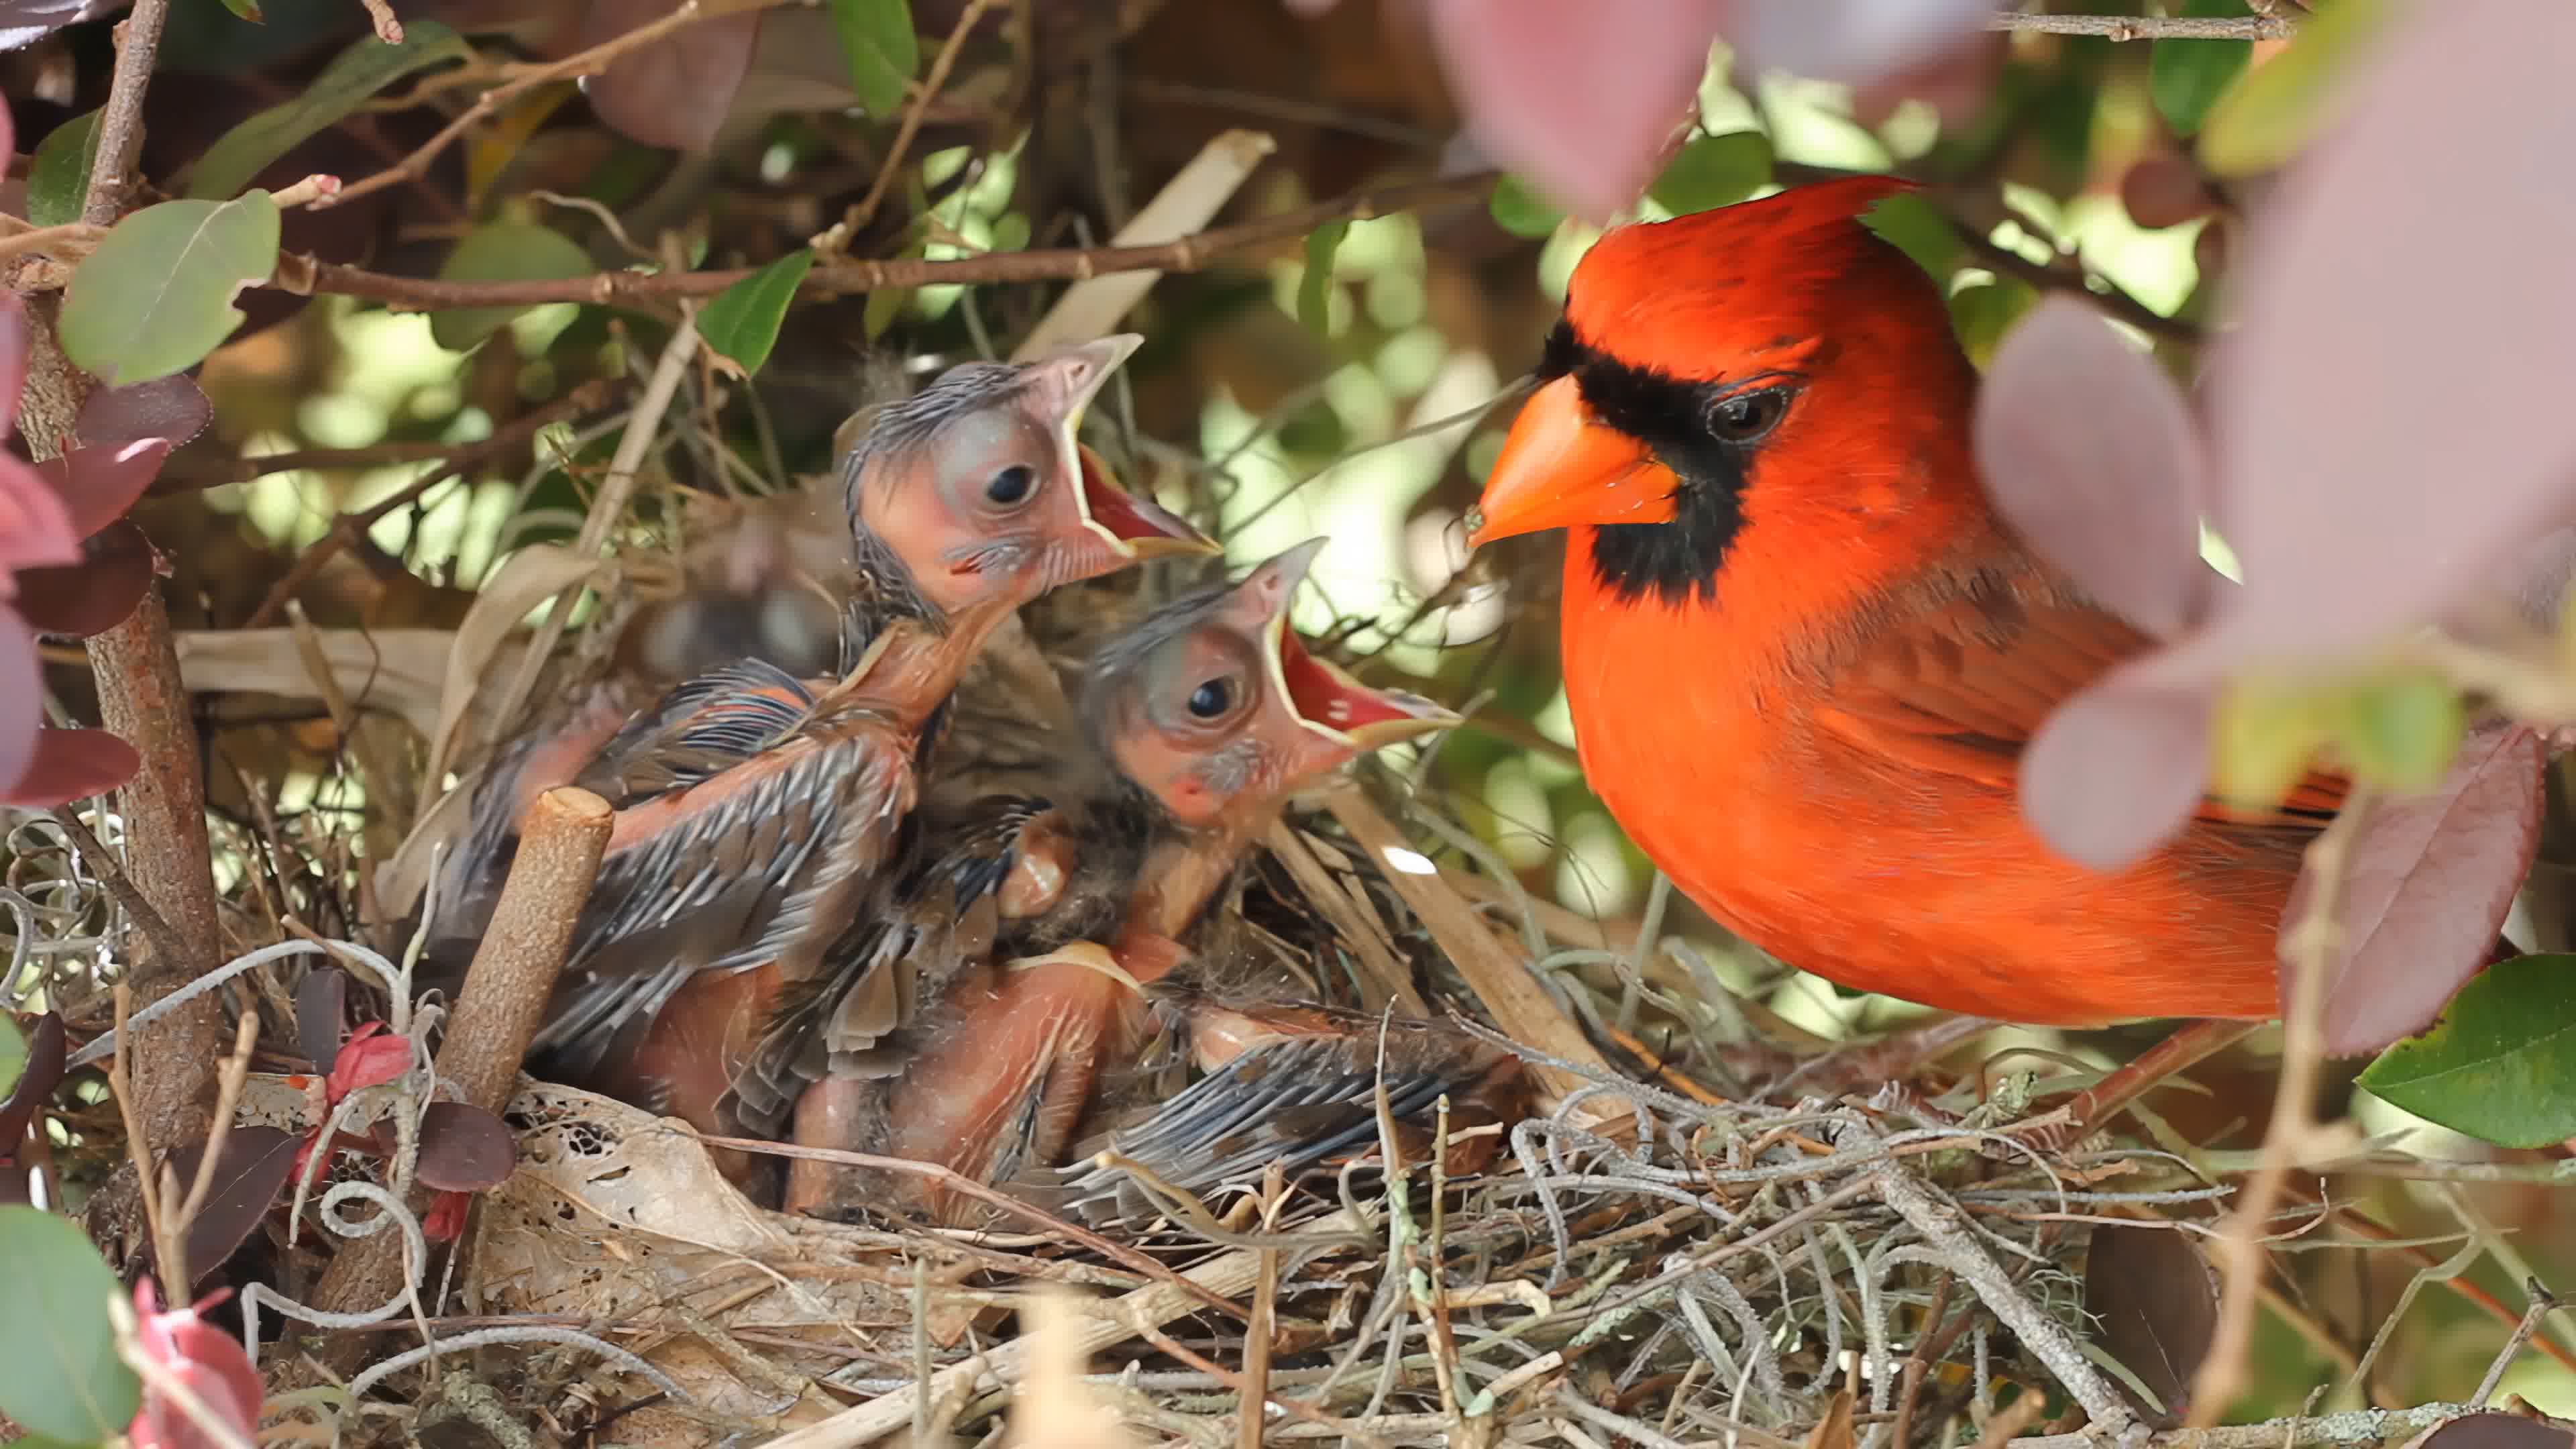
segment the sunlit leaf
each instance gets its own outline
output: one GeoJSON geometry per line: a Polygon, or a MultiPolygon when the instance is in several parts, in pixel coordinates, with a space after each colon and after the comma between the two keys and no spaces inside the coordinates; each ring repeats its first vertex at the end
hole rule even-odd
{"type": "Polygon", "coordinates": [[[1551,234],[1563,219],[1565,213],[1542,198],[1517,176],[1505,175],[1497,179],[1489,201],[1489,210],[1496,223],[1509,233],[1526,238],[1542,238],[1551,234]]]}
{"type": "Polygon", "coordinates": [[[2430,1033],[2392,1046],[2359,1075],[2359,1084],[2398,1107],[2468,1135],[2506,1147],[2539,1148],[2576,1136],[2576,955],[2523,956],[2492,966],[2462,989],[2430,1033]]]}
{"type": "Polygon", "coordinates": [[[190,169],[187,196],[216,200],[233,195],[273,162],[304,141],[344,119],[393,81],[430,65],[471,56],[471,50],[457,33],[437,20],[407,16],[403,43],[389,45],[371,35],[353,43],[290,100],[249,117],[213,143],[190,169]]]}
{"type": "Polygon", "coordinates": [[[1864,226],[1905,253],[1933,276],[1946,281],[1965,256],[1966,246],[1954,226],[1924,197],[1910,193],[1900,193],[1884,198],[1859,219],[1864,226]]]}
{"type": "MultiPolygon", "coordinates": [[[[2246,69],[2251,53],[2251,40],[2167,39],[2155,42],[2150,61],[2150,91],[2156,107],[2177,135],[2188,137],[2198,132],[2212,105],[2246,69]]],[[[2184,0],[2181,15],[2205,18],[2243,18],[2250,13],[2243,0],[2184,0]]]]}
{"type": "Polygon", "coordinates": [[[119,1290],[118,1281],[80,1227],[67,1218],[26,1206],[0,1207],[0,1263],[8,1264],[9,1308],[0,1315],[0,1412],[26,1429],[68,1443],[93,1444],[124,1431],[140,1402],[138,1379],[116,1354],[107,1303],[119,1290]]]}
{"type": "Polygon", "coordinates": [[[1992,281],[1963,286],[1951,295],[1949,302],[1953,325],[1962,348],[1981,369],[1991,365],[2000,342],[2040,299],[2036,289],[2014,277],[1999,277],[1992,281]]]}
{"type": "Polygon", "coordinates": [[[1744,200],[1772,180],[1774,159],[1770,139],[1760,131],[1748,130],[1697,138],[1683,146],[1648,190],[1654,201],[1678,215],[1722,207],[1744,200]]]}
{"type": "Polygon", "coordinates": [[[256,190],[230,201],[178,200],[149,207],[121,219],[74,272],[59,318],[59,340],[70,361],[116,386],[179,373],[203,359],[235,331],[244,314],[232,303],[243,287],[265,281],[277,267],[280,213],[270,193],[256,190]]]}
{"type": "MultiPolygon", "coordinates": [[[[461,239],[438,273],[443,280],[484,281],[563,279],[589,275],[595,268],[587,251],[561,234],[534,222],[504,219],[477,228],[461,239]]],[[[432,336],[440,346],[459,351],[473,348],[528,309],[523,307],[460,308],[431,315],[432,336]]]]}
{"type": "Polygon", "coordinates": [[[756,374],[770,355],[789,306],[815,259],[811,248],[800,248],[737,282],[709,301],[697,319],[700,335],[710,349],[735,361],[746,374],[756,374]]]}
{"type": "Polygon", "coordinates": [[[896,113],[919,66],[919,43],[908,0],[825,0],[848,64],[854,92],[869,116],[886,117],[896,113]]]}
{"type": "Polygon", "coordinates": [[[2379,37],[2393,11],[2387,0],[2335,0],[2306,21],[2288,46],[2261,66],[2247,70],[2207,108],[2200,132],[2200,157],[2210,172],[2223,177],[2245,176],[2275,169],[2297,153],[2333,114],[2332,91],[2372,41],[2379,37]]]}
{"type": "MultiPolygon", "coordinates": [[[[0,1014],[0,1100],[4,1100],[15,1088],[23,1072],[28,1055],[26,1042],[15,1021],[4,1014],[0,1014]]],[[[14,1144],[14,1138],[0,1140],[0,1152],[7,1152],[14,1144]]]]}
{"type": "Polygon", "coordinates": [[[1304,248],[1304,268],[1297,295],[1297,315],[1303,325],[1319,337],[1330,336],[1330,311],[1329,304],[1334,262],[1349,225],[1347,220],[1336,219],[1318,227],[1306,237],[1304,248]]]}
{"type": "Polygon", "coordinates": [[[255,0],[222,0],[225,8],[238,18],[253,23],[264,23],[264,14],[255,0]]]}
{"type": "Polygon", "coordinates": [[[27,182],[27,219],[38,228],[63,225],[80,220],[95,156],[99,132],[100,111],[94,110],[58,125],[35,150],[27,182]]]}
{"type": "Polygon", "coordinates": [[[2407,670],[2357,685],[2343,695],[2336,740],[2357,772],[2376,783],[2400,790],[2422,790],[2439,780],[2458,749],[2465,726],[2465,711],[2454,687],[2429,670],[2407,670]]]}

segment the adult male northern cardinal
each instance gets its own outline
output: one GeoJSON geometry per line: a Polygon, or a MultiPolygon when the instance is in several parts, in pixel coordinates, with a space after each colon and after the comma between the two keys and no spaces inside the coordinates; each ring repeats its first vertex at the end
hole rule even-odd
{"type": "Polygon", "coordinates": [[[1812,185],[1728,208],[1610,231],[1581,261],[1527,401],[1487,482],[1472,543],[1568,528],[1562,612],[1564,677],[1586,777],[1641,849],[1720,922],[1784,960],[1850,986],[1984,1016],[2059,1025],[2159,1016],[2262,1018],[2277,1014],[2276,930],[2307,839],[2341,805],[2341,782],[2312,776],[2277,811],[2238,813],[2211,802],[2180,838],[2127,870],[2099,874],[2054,854],[2024,821],[2015,795],[2018,753],[2054,705],[2147,642],[2031,553],[1991,510],[1970,454],[1976,380],[1933,280],[1858,218],[1906,182],[1868,176],[1812,185]]]}
{"type": "MultiPolygon", "coordinates": [[[[989,1185],[1053,1163],[1070,1137],[1101,1068],[1123,1057],[1151,1025],[1141,992],[1180,962],[1184,936],[1293,789],[1368,750],[1456,723],[1454,716],[1417,696],[1365,687],[1309,654],[1288,623],[1287,602],[1321,545],[1320,539],[1265,562],[1236,584],[1197,591],[1165,605],[1098,651],[1081,699],[1090,757],[1062,762],[1048,794],[988,801],[999,829],[963,834],[920,876],[918,885],[844,946],[840,978],[781,1018],[736,1085],[753,1127],[796,1092],[794,1139],[806,1145],[874,1151],[942,1165],[989,1185]],[[868,977],[909,970],[922,1000],[889,1043],[881,1026],[851,1026],[845,1004],[868,977]]],[[[951,1194],[801,1160],[790,1165],[787,1210],[823,1213],[908,1197],[943,1219],[966,1215],[951,1194]]]]}
{"type": "MultiPolygon", "coordinates": [[[[810,975],[871,890],[917,797],[919,764],[950,693],[987,636],[1020,605],[1062,582],[1108,572],[1159,552],[1212,552],[1215,545],[1179,519],[1115,489],[1074,438],[1082,409],[1139,339],[1122,335],[1024,365],[966,364],[880,413],[844,470],[857,570],[841,627],[841,678],[807,682],[759,658],[705,672],[619,726],[573,776],[618,812],[600,873],[569,948],[564,985],[533,1045],[549,1071],[582,1081],[634,1046],[675,992],[700,972],[773,972],[786,981],[810,975]]],[[[533,756],[497,809],[529,794],[531,772],[571,766],[585,751],[584,739],[533,756]]]]}

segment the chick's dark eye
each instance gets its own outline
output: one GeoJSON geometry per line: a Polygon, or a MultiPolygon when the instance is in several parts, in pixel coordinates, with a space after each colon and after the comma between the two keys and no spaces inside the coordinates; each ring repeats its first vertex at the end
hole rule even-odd
{"type": "Polygon", "coordinates": [[[1786,389],[1770,388],[1726,396],[1711,403],[1708,412],[1709,427],[1720,440],[1733,443],[1750,443],[1768,434],[1780,421],[1786,410],[1790,395],[1786,389]]]}
{"type": "Polygon", "coordinates": [[[1233,687],[1229,680],[1217,678],[1202,682],[1188,698],[1187,707],[1192,716],[1203,720],[1214,719],[1224,714],[1233,700],[1233,687]]]}
{"type": "Polygon", "coordinates": [[[1025,464],[1015,464],[1004,468],[995,474],[986,486],[986,496],[989,502],[1004,506],[1016,505],[1026,499],[1035,488],[1035,471],[1025,464]]]}

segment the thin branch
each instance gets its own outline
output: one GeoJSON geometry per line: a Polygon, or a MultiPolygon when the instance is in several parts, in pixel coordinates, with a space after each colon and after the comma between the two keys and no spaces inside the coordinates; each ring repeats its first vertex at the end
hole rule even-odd
{"type": "Polygon", "coordinates": [[[885,161],[867,193],[845,216],[839,233],[845,237],[867,225],[898,176],[924,121],[925,113],[945,84],[965,41],[976,27],[993,0],[969,0],[914,96],[907,105],[885,161]]]}
{"type": "Polygon", "coordinates": [[[2099,37],[2120,41],[2188,39],[2207,40],[2283,40],[2295,34],[2298,26],[2284,16],[2259,14],[2240,17],[2136,17],[2009,13],[1991,15],[1987,28],[1997,31],[2099,37]]]}
{"type": "MultiPolygon", "coordinates": [[[[1235,225],[1214,228],[1174,241],[1149,245],[1040,249],[948,259],[843,260],[819,263],[809,272],[803,289],[817,295],[841,295],[936,284],[982,284],[1078,279],[1134,270],[1197,271],[1223,255],[1296,239],[1333,220],[1363,220],[1482,197],[1496,177],[1492,172],[1397,184],[1235,225]]],[[[716,294],[758,270],[750,267],[704,271],[617,271],[576,278],[476,282],[394,276],[295,255],[284,258],[268,285],[292,292],[348,295],[419,310],[573,302],[603,305],[716,294]]]]}
{"type": "Polygon", "coordinates": [[[109,96],[101,112],[96,150],[81,220],[103,227],[116,221],[143,139],[142,112],[146,88],[169,9],[169,0],[137,0],[127,18],[114,28],[117,52],[109,96]]]}

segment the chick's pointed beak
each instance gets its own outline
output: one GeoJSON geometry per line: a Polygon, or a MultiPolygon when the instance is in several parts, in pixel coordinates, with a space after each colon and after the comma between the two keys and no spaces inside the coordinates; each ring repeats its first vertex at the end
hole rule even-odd
{"type": "Polygon", "coordinates": [[[1338,753],[1363,753],[1412,737],[1455,726],[1460,718],[1428,699],[1402,691],[1381,690],[1362,685],[1343,670],[1312,655],[1290,624],[1288,602],[1327,541],[1319,538],[1296,546],[1262,565],[1238,587],[1238,603],[1247,617],[1242,622],[1261,640],[1265,674],[1275,697],[1286,702],[1298,725],[1331,743],[1338,753]]]}
{"type": "Polygon", "coordinates": [[[1222,545],[1153,501],[1121,490],[1104,460],[1091,448],[1077,444],[1081,483],[1079,502],[1083,524],[1106,539],[1109,546],[1122,557],[1139,560],[1172,555],[1210,556],[1222,552],[1222,545]]]}
{"type": "Polygon", "coordinates": [[[1560,377],[1541,386],[1523,405],[1489,475],[1476,511],[1479,520],[1467,538],[1471,549],[1498,539],[1582,524],[1660,523],[1673,519],[1675,478],[1653,458],[1645,443],[1591,417],[1573,377],[1560,377]]]}

